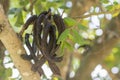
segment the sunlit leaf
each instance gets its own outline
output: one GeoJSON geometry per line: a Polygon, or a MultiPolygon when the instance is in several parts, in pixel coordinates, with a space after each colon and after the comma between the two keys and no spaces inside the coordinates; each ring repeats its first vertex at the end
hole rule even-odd
{"type": "Polygon", "coordinates": [[[19,4],[23,6],[26,6],[29,2],[29,0],[19,0],[19,4]]]}
{"type": "Polygon", "coordinates": [[[62,56],[65,49],[65,45],[63,41],[60,46],[60,50],[59,48],[60,52],[59,50],[60,54],[60,56],[61,54],[62,56]]]}
{"type": "Polygon", "coordinates": [[[79,33],[79,32],[73,29],[72,31],[73,31],[74,42],[79,44],[83,44],[83,40],[84,42],[83,38],[79,33]]]}
{"type": "Polygon", "coordinates": [[[73,49],[73,47],[70,42],[69,44],[66,40],[64,43],[66,48],[67,48],[72,51],[73,49]]]}
{"type": "Polygon", "coordinates": [[[109,3],[109,0],[100,0],[100,2],[105,3],[105,4],[109,3]]]}
{"type": "Polygon", "coordinates": [[[37,0],[34,6],[35,12],[38,16],[42,10],[41,1],[42,0],[37,0]]]}
{"type": "Polygon", "coordinates": [[[75,26],[77,23],[75,20],[69,17],[68,17],[64,18],[64,20],[65,24],[69,27],[75,26]]]}
{"type": "Polygon", "coordinates": [[[77,70],[78,69],[80,64],[80,60],[76,58],[73,58],[72,64],[74,64],[73,67],[74,70],[77,70]]]}
{"type": "Polygon", "coordinates": [[[0,65],[0,76],[2,76],[6,73],[4,73],[5,69],[4,67],[0,65]]]}
{"type": "Polygon", "coordinates": [[[9,68],[5,70],[5,73],[7,77],[10,77],[12,74],[12,70],[13,69],[9,68]]]}
{"type": "Polygon", "coordinates": [[[112,51],[115,57],[115,59],[120,59],[120,47],[115,47],[117,48],[113,48],[112,51]]]}
{"type": "Polygon", "coordinates": [[[60,80],[56,77],[52,77],[54,78],[51,80],[60,80]]]}
{"type": "Polygon", "coordinates": [[[78,26],[79,29],[82,30],[87,30],[87,27],[79,23],[78,26]]]}
{"type": "Polygon", "coordinates": [[[60,8],[65,9],[70,9],[65,5],[61,5],[60,8]]]}
{"type": "Polygon", "coordinates": [[[59,43],[64,41],[65,39],[66,41],[66,37],[67,39],[69,32],[70,34],[70,29],[66,29],[60,36],[57,42],[59,45],[59,43]]]}
{"type": "Polygon", "coordinates": [[[21,9],[17,15],[17,20],[15,24],[15,26],[20,27],[22,24],[23,26],[24,21],[23,23],[23,15],[21,9]]]}
{"type": "Polygon", "coordinates": [[[115,1],[113,3],[114,5],[118,5],[119,3],[115,1]]]}
{"type": "Polygon", "coordinates": [[[9,10],[8,14],[15,14],[17,10],[17,8],[13,8],[9,10]]]}
{"type": "Polygon", "coordinates": [[[48,8],[55,6],[57,6],[57,4],[53,2],[48,2],[46,3],[48,8]]]}
{"type": "Polygon", "coordinates": [[[109,5],[107,6],[106,7],[107,10],[112,10],[113,6],[114,5],[109,5]]]}

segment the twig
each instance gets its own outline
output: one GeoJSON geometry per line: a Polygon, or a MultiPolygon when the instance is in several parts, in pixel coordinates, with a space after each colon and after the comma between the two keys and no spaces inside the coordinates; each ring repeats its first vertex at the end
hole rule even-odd
{"type": "Polygon", "coordinates": [[[116,13],[120,11],[120,9],[117,9],[113,11],[108,11],[96,13],[91,13],[87,15],[84,15],[73,17],[74,19],[83,18],[87,18],[91,16],[95,15],[108,14],[112,14],[116,13]]]}
{"type": "Polygon", "coordinates": [[[30,8],[29,9],[31,13],[32,16],[33,14],[33,7],[37,0],[30,0],[30,8]]]}
{"type": "Polygon", "coordinates": [[[73,53],[71,53],[69,59],[69,61],[67,71],[66,76],[66,80],[70,80],[70,77],[69,77],[72,65],[73,55],[73,53]]]}

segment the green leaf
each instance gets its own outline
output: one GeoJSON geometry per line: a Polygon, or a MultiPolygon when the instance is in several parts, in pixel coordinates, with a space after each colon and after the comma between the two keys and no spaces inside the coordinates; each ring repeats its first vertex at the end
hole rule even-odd
{"type": "Polygon", "coordinates": [[[79,33],[79,32],[73,29],[72,32],[73,30],[73,38],[74,36],[73,40],[74,42],[80,44],[84,44],[84,39],[83,38],[79,33]]]}
{"type": "Polygon", "coordinates": [[[4,74],[5,68],[4,67],[0,65],[0,76],[4,76],[5,72],[4,74]]]}
{"type": "Polygon", "coordinates": [[[2,58],[1,60],[0,58],[0,64],[4,63],[3,62],[2,58]]]}
{"type": "Polygon", "coordinates": [[[87,27],[79,23],[78,26],[78,28],[81,30],[85,30],[83,31],[87,30],[87,27]]]}
{"type": "Polygon", "coordinates": [[[65,44],[63,43],[65,42],[61,43],[60,48],[60,53],[62,56],[65,48],[65,44]]]}
{"type": "Polygon", "coordinates": [[[71,51],[74,49],[72,45],[66,41],[64,43],[66,48],[67,48],[71,51]]]}
{"type": "Polygon", "coordinates": [[[5,70],[6,76],[9,77],[12,75],[12,70],[13,69],[9,68],[5,70]]]}
{"type": "Polygon", "coordinates": [[[42,2],[46,2],[46,0],[41,0],[42,2]]]}
{"type": "Polygon", "coordinates": [[[118,2],[116,1],[113,2],[114,5],[118,5],[118,2]]]}
{"type": "Polygon", "coordinates": [[[52,2],[47,2],[46,5],[47,3],[47,8],[54,7],[52,6],[57,6],[57,4],[52,2]]]}
{"type": "Polygon", "coordinates": [[[67,18],[64,18],[64,23],[69,27],[75,26],[77,23],[75,20],[69,17],[65,17],[67,18]]]}
{"type": "Polygon", "coordinates": [[[41,4],[41,0],[37,0],[34,6],[35,12],[38,16],[42,10],[41,8],[42,8],[41,4]]]}
{"type": "Polygon", "coordinates": [[[60,36],[57,42],[59,44],[61,42],[65,41],[68,36],[69,32],[70,34],[70,29],[66,29],[60,36]]]}
{"type": "Polygon", "coordinates": [[[112,10],[113,6],[114,5],[110,5],[105,8],[108,10],[112,10]]]}
{"type": "Polygon", "coordinates": [[[70,9],[65,5],[61,5],[60,8],[65,9],[70,9]]]}
{"type": "Polygon", "coordinates": [[[100,0],[100,2],[105,3],[105,4],[109,3],[109,0],[100,0]]]}
{"type": "Polygon", "coordinates": [[[8,14],[15,14],[17,10],[17,8],[13,8],[9,10],[8,14]]]}
{"type": "Polygon", "coordinates": [[[29,0],[19,0],[19,4],[23,6],[26,6],[29,2],[29,0]]]}
{"type": "Polygon", "coordinates": [[[19,27],[24,24],[23,19],[23,15],[21,10],[20,9],[19,14],[17,11],[18,15],[17,13],[17,20],[15,24],[15,26],[19,27]]]}

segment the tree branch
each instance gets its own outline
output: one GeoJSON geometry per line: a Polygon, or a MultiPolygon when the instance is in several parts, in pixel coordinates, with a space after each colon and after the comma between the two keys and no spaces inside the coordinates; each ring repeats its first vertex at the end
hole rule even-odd
{"type": "Polygon", "coordinates": [[[99,0],[72,0],[73,5],[71,11],[69,15],[72,17],[82,15],[90,9],[90,7],[96,4],[99,4],[99,0]]]}
{"type": "Polygon", "coordinates": [[[74,19],[83,18],[87,18],[92,16],[95,15],[108,14],[112,14],[116,13],[120,11],[120,9],[117,9],[113,11],[107,11],[96,13],[92,13],[85,15],[84,15],[73,17],[74,19]]]}
{"type": "Polygon", "coordinates": [[[107,26],[105,30],[104,29],[104,33],[103,36],[98,39],[101,39],[102,40],[100,44],[98,44],[97,39],[95,43],[94,42],[94,47],[93,45],[92,49],[85,58],[82,59],[81,64],[81,65],[77,71],[75,77],[74,76],[73,80],[81,79],[79,80],[86,80],[90,79],[90,75],[92,71],[93,71],[97,64],[99,64],[109,55],[111,51],[115,46],[115,45],[119,43],[120,37],[120,22],[119,24],[120,20],[120,15],[116,16],[118,17],[112,19],[108,25],[105,26],[107,26]]]}
{"type": "Polygon", "coordinates": [[[19,38],[18,38],[16,34],[11,27],[7,18],[4,13],[2,6],[0,4],[0,32],[1,30],[0,35],[0,39],[6,48],[9,52],[12,59],[16,67],[20,72],[21,76],[22,76],[23,80],[40,80],[40,78],[38,74],[31,71],[31,64],[27,61],[23,60],[20,56],[21,54],[25,54],[26,53],[24,47],[23,49],[22,43],[19,38]]]}

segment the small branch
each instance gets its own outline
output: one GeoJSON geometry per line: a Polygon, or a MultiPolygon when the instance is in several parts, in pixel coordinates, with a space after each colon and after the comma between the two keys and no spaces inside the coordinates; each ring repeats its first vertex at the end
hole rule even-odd
{"type": "Polygon", "coordinates": [[[84,15],[73,17],[74,19],[83,18],[87,18],[92,16],[95,15],[108,14],[112,14],[116,13],[120,11],[120,9],[112,11],[101,12],[97,13],[91,13],[87,15],[84,15]]]}
{"type": "Polygon", "coordinates": [[[70,12],[69,16],[74,17],[75,16],[82,15],[90,9],[90,7],[96,4],[99,4],[99,0],[72,0],[73,5],[70,12]]]}
{"type": "Polygon", "coordinates": [[[30,0],[30,8],[29,9],[31,13],[32,16],[33,14],[33,7],[37,0],[30,0]]]}

